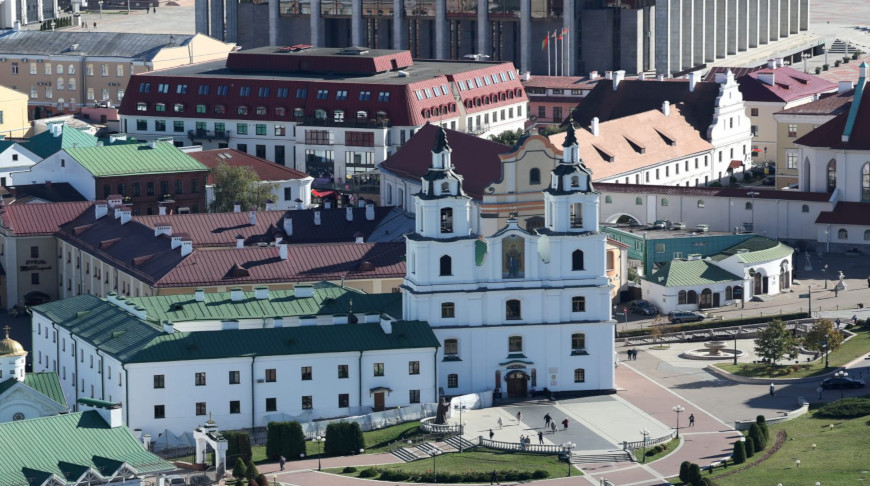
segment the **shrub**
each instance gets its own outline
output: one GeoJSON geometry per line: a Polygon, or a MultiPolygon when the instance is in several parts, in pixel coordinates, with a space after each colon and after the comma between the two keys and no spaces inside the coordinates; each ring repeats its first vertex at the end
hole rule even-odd
{"type": "Polygon", "coordinates": [[[817,66],[815,69],[815,74],[820,74],[822,69],[820,68],[822,67],[817,66]]]}
{"type": "Polygon", "coordinates": [[[750,438],[749,438],[744,442],[745,452],[746,458],[750,458],[754,456],[756,451],[755,446],[755,442],[750,438]]]}
{"type": "Polygon", "coordinates": [[[343,469],[342,472],[346,474],[354,473],[358,470],[356,468],[352,466],[348,466],[343,469]]]}
{"type": "Polygon", "coordinates": [[[688,472],[690,467],[692,463],[688,461],[683,461],[680,466],[679,478],[681,482],[685,483],[688,482],[688,472]]]}
{"type": "Polygon", "coordinates": [[[258,475],[259,477],[259,472],[255,464],[254,463],[249,461],[247,464],[246,478],[250,480],[248,481],[255,479],[258,475]]]}
{"type": "Polygon", "coordinates": [[[544,479],[549,477],[549,472],[545,470],[535,470],[532,474],[532,478],[535,479],[544,479]]]}
{"type": "Polygon", "coordinates": [[[249,434],[245,432],[226,431],[221,433],[227,441],[227,450],[226,454],[228,461],[234,461],[234,458],[240,457],[246,462],[250,461],[252,456],[250,440],[249,434]]]}
{"type": "Polygon", "coordinates": [[[687,477],[689,483],[694,485],[695,484],[702,479],[700,467],[696,463],[692,463],[689,468],[688,473],[688,479],[687,477]]]}
{"type": "Polygon", "coordinates": [[[331,423],[327,426],[326,433],[326,442],[324,446],[324,454],[328,456],[336,456],[351,453],[355,453],[365,447],[364,439],[359,423],[353,422],[351,423],[331,423]]]}
{"type": "Polygon", "coordinates": [[[656,453],[660,453],[664,451],[664,449],[661,444],[654,446],[654,449],[656,453]]]}
{"type": "Polygon", "coordinates": [[[714,181],[710,183],[709,182],[708,187],[722,187],[722,184],[718,181],[714,181]]]}
{"type": "Polygon", "coordinates": [[[843,398],[834,402],[828,403],[820,407],[815,413],[816,416],[827,418],[855,418],[870,415],[870,398],[866,397],[843,398]]]}
{"type": "Polygon", "coordinates": [[[269,483],[265,475],[266,474],[259,474],[256,479],[257,483],[261,486],[269,486],[269,483]]]}
{"type": "Polygon", "coordinates": [[[655,455],[657,453],[656,449],[652,448],[653,449],[648,449],[645,454],[647,457],[651,457],[655,455]]]}
{"type": "Polygon", "coordinates": [[[822,69],[825,71],[829,70],[829,65],[827,64],[823,64],[822,69]]]}
{"type": "Polygon", "coordinates": [[[836,60],[834,64],[835,67],[839,67],[841,63],[841,61],[840,60],[836,60]]]}
{"type": "Polygon", "coordinates": [[[247,468],[244,462],[241,458],[237,458],[232,471],[232,476],[237,479],[245,478],[247,472],[247,468]]]}
{"type": "Polygon", "coordinates": [[[378,472],[375,469],[371,468],[370,468],[362,470],[359,474],[359,477],[364,478],[372,478],[378,476],[378,472]]]}
{"type": "Polygon", "coordinates": [[[848,56],[844,56],[843,59],[843,63],[845,64],[850,62],[851,58],[848,56]]]}
{"type": "Polygon", "coordinates": [[[746,458],[746,451],[744,446],[744,442],[737,440],[734,445],[734,449],[732,454],[733,464],[741,464],[745,462],[746,458]]]}
{"type": "Polygon", "coordinates": [[[737,183],[737,179],[736,176],[732,175],[729,178],[729,183],[733,185],[737,183]]]}
{"type": "Polygon", "coordinates": [[[298,458],[301,454],[305,453],[305,440],[301,425],[297,422],[270,422],[267,427],[267,436],[266,453],[268,458],[272,460],[277,460],[281,456],[290,459],[298,458]]]}
{"type": "MultiPolygon", "coordinates": [[[[748,440],[753,442],[753,447],[754,451],[759,451],[763,450],[766,446],[766,442],[764,438],[763,433],[761,429],[757,423],[752,423],[748,431],[748,440]]],[[[748,452],[746,456],[749,456],[748,452]]]]}

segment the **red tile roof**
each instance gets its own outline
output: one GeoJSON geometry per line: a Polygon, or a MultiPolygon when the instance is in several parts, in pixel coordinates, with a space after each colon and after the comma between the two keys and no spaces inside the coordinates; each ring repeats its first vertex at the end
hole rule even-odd
{"type": "MultiPolygon", "coordinates": [[[[452,149],[451,160],[457,172],[464,177],[463,188],[468,195],[481,200],[485,187],[501,178],[501,163],[499,155],[510,151],[510,147],[492,141],[456,131],[445,129],[448,142],[452,149]]],[[[428,123],[414,134],[410,140],[379,166],[397,176],[417,181],[428,171],[432,163],[431,153],[438,127],[428,123]]]]}
{"type": "MultiPolygon", "coordinates": [[[[845,143],[842,139],[850,111],[855,108],[854,101],[848,110],[844,110],[834,118],[816,129],[797,139],[794,144],[822,148],[828,148],[842,150],[870,150],[870,103],[870,99],[861,99],[859,103],[850,138],[845,143]]],[[[870,94],[866,93],[868,86],[864,86],[865,92],[862,98],[870,98],[870,94]]]]}
{"type": "Polygon", "coordinates": [[[851,89],[842,93],[825,93],[820,96],[818,100],[808,103],[803,104],[778,112],[782,114],[813,115],[835,115],[848,110],[851,105],[855,90],[851,89]]]}
{"type": "Polygon", "coordinates": [[[759,68],[741,68],[715,67],[708,73],[706,80],[718,73],[724,73],[730,68],[740,86],[740,90],[745,101],[770,102],[788,102],[837,89],[838,85],[821,77],[804,73],[789,66],[781,66],[771,70],[766,66],[759,68]],[[774,85],[769,85],[757,78],[759,74],[772,74],[774,78],[774,85]]]}
{"type": "Polygon", "coordinates": [[[828,224],[859,225],[866,226],[870,225],[870,204],[858,202],[838,202],[833,211],[820,212],[815,222],[817,224],[828,224]]]}
{"type": "Polygon", "coordinates": [[[76,202],[44,203],[22,204],[14,204],[6,206],[0,211],[0,220],[3,227],[12,231],[15,236],[26,236],[49,235],[54,234],[61,225],[73,219],[91,206],[94,202],[82,201],[76,202]]]}
{"type": "Polygon", "coordinates": [[[399,278],[405,277],[405,243],[341,243],[310,245],[288,245],[288,260],[280,260],[279,249],[275,247],[258,247],[234,249],[196,250],[153,284],[157,287],[179,287],[252,284],[259,283],[335,281],[341,280],[399,278]],[[363,266],[364,261],[371,264],[363,266]]]}
{"type": "Polygon", "coordinates": [[[816,202],[830,201],[831,194],[798,191],[756,190],[760,188],[704,187],[700,186],[696,187],[671,186],[635,184],[601,183],[594,183],[595,189],[603,193],[655,194],[683,196],[725,197],[742,198],[749,198],[748,192],[757,191],[756,199],[777,199],[816,202]]]}
{"type": "MultiPolygon", "coordinates": [[[[310,176],[303,172],[274,163],[269,161],[234,149],[225,148],[223,149],[205,150],[198,152],[188,152],[189,155],[212,170],[222,163],[235,167],[246,166],[251,167],[257,174],[261,181],[279,181],[295,179],[302,179],[310,176]]],[[[211,175],[209,175],[209,183],[211,183],[211,175]]]]}

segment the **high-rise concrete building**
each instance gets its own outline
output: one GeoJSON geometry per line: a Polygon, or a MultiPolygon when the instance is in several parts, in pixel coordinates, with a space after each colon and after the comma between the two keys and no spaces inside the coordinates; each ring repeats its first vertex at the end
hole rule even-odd
{"type": "Polygon", "coordinates": [[[575,75],[594,70],[624,70],[629,73],[650,72],[671,75],[808,30],[810,0],[488,0],[484,3],[477,0],[270,0],[241,3],[236,0],[196,0],[196,31],[245,46],[310,44],[317,47],[365,46],[383,49],[409,49],[415,58],[454,59],[484,54],[494,60],[512,60],[521,71],[575,75]]]}

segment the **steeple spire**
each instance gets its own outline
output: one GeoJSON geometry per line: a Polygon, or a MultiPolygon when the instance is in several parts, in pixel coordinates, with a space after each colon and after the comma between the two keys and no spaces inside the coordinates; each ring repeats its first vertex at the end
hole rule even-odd
{"type": "Polygon", "coordinates": [[[438,126],[436,131],[435,138],[432,150],[432,169],[449,170],[452,168],[451,155],[452,150],[448,143],[445,130],[442,126],[438,126]]]}
{"type": "Polygon", "coordinates": [[[434,145],[432,151],[433,153],[438,154],[445,151],[450,151],[452,150],[449,145],[446,137],[446,133],[443,127],[439,126],[436,135],[434,145]]]}
{"type": "Polygon", "coordinates": [[[568,122],[569,126],[566,135],[566,137],[562,145],[565,148],[573,146],[578,144],[576,137],[574,123],[573,118],[569,118],[568,122]]]}
{"type": "Polygon", "coordinates": [[[579,145],[576,136],[573,118],[569,118],[568,123],[568,127],[565,139],[562,145],[563,147],[562,164],[576,164],[580,162],[579,155],[579,145]]]}

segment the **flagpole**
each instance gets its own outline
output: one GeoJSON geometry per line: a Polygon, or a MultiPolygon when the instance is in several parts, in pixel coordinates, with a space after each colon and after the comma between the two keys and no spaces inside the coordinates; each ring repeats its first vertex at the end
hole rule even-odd
{"type": "MultiPolygon", "coordinates": [[[[569,67],[571,65],[570,60],[570,51],[567,51],[565,57],[566,63],[569,67]]],[[[564,35],[565,39],[569,46],[570,48],[570,43],[568,40],[569,33],[568,29],[565,29],[564,35]]],[[[570,76],[570,72],[569,70],[569,74],[570,76]]]]}
{"type": "Polygon", "coordinates": [[[545,39],[547,44],[547,56],[548,74],[548,78],[551,74],[550,61],[550,47],[549,36],[549,32],[547,31],[545,35],[545,39]]]}
{"type": "Polygon", "coordinates": [[[555,70],[555,75],[559,77],[559,47],[557,30],[554,30],[554,37],[555,49],[554,47],[555,52],[554,61],[556,65],[555,70]]]}

